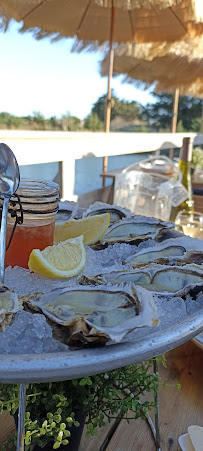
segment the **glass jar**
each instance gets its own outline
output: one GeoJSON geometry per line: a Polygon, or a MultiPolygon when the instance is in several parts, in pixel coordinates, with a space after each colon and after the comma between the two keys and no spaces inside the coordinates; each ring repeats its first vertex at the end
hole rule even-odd
{"type": "MultiPolygon", "coordinates": [[[[29,255],[33,249],[38,249],[42,250],[48,246],[53,245],[54,237],[55,217],[58,210],[59,190],[58,184],[39,180],[32,180],[22,179],[16,194],[20,197],[23,213],[23,223],[17,225],[9,247],[6,253],[5,266],[15,266],[17,265],[26,268],[28,268],[29,255]]],[[[7,244],[8,244],[15,222],[15,217],[11,217],[16,213],[20,217],[20,207],[15,196],[11,198],[8,210],[7,227],[7,244]]]]}

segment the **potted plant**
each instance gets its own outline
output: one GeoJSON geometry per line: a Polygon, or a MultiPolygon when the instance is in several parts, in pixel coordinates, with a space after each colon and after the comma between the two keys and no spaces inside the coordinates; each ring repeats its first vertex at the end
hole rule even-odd
{"type": "MultiPolygon", "coordinates": [[[[82,429],[86,421],[87,429],[87,435],[96,435],[98,428],[104,426],[105,422],[115,418],[118,414],[127,419],[146,418],[150,410],[156,407],[155,402],[141,401],[140,397],[148,392],[153,392],[155,396],[159,388],[159,374],[153,372],[154,359],[147,361],[121,368],[94,376],[60,382],[35,384],[28,384],[26,395],[25,438],[25,450],[37,450],[41,448],[48,449],[64,449],[77,451],[82,433],[71,433],[82,424],[82,429]]],[[[12,415],[16,414],[19,404],[19,385],[0,384],[0,414],[4,410],[9,410],[12,415]]],[[[4,444],[0,445],[0,450],[8,449],[8,440],[6,449],[4,444]]],[[[164,365],[164,357],[156,358],[157,363],[160,359],[164,365]]]]}

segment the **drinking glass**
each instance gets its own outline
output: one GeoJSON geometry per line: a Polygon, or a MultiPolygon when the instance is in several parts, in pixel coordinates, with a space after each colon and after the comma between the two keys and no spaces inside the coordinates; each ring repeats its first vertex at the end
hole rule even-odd
{"type": "Polygon", "coordinates": [[[188,212],[185,210],[181,210],[177,215],[175,219],[176,229],[177,230],[182,232],[186,235],[188,235],[194,238],[196,238],[203,239],[203,214],[199,212],[188,212]]]}

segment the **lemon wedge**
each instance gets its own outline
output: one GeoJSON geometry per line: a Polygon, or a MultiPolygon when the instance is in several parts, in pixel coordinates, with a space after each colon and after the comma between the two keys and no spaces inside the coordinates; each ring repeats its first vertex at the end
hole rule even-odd
{"type": "Polygon", "coordinates": [[[104,213],[106,214],[97,215],[80,219],[78,220],[74,220],[56,223],[55,228],[54,242],[59,243],[60,241],[64,241],[68,239],[76,237],[80,235],[84,235],[84,244],[89,245],[96,243],[105,233],[109,225],[110,219],[110,213],[104,213]]]}
{"type": "Polygon", "coordinates": [[[83,235],[61,242],[52,246],[46,247],[42,252],[38,249],[33,249],[29,257],[28,266],[30,270],[40,275],[51,278],[65,278],[72,277],[76,275],[81,272],[85,265],[86,261],[86,254],[83,235]]]}

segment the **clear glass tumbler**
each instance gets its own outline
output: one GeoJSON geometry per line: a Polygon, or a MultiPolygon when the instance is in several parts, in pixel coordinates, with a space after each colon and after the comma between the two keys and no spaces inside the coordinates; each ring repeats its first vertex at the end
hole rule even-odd
{"type": "Polygon", "coordinates": [[[188,235],[194,238],[196,238],[203,239],[203,214],[199,212],[188,212],[185,210],[181,210],[177,215],[175,219],[176,229],[177,230],[182,232],[186,235],[188,235]]]}

